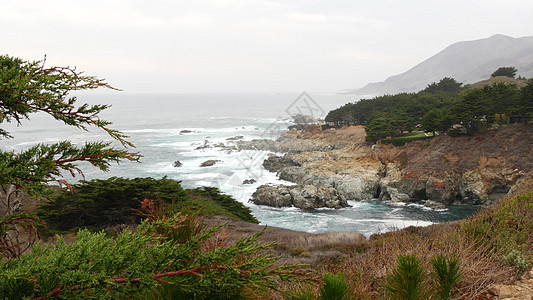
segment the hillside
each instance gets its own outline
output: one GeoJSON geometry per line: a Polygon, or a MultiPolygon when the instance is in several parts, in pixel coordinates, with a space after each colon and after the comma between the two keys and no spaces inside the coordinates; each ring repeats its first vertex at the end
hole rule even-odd
{"type": "Polygon", "coordinates": [[[428,84],[436,82],[445,77],[451,77],[465,84],[471,84],[488,78],[498,68],[504,66],[513,66],[517,68],[517,75],[529,78],[533,77],[533,36],[528,37],[516,38],[503,35],[495,35],[488,38],[478,40],[458,42],[449,46],[440,52],[405,72],[388,78],[383,82],[371,83],[362,88],[348,91],[350,93],[364,95],[370,95],[390,94],[402,92],[414,92],[424,89],[428,84]]]}

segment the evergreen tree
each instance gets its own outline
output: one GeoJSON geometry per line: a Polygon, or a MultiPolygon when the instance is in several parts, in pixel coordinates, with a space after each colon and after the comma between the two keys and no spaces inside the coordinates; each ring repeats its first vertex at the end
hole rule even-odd
{"type": "Polygon", "coordinates": [[[433,94],[435,94],[439,92],[457,92],[461,89],[462,83],[458,82],[454,79],[449,77],[445,77],[438,82],[440,83],[433,83],[428,85],[424,91],[433,94]]]}
{"type": "Polygon", "coordinates": [[[521,119],[522,122],[527,122],[533,120],[533,79],[529,79],[526,86],[522,88],[520,92],[519,107],[519,114],[522,118],[521,119]]]}
{"type": "Polygon", "coordinates": [[[466,128],[468,133],[472,134],[481,130],[494,122],[494,112],[493,103],[486,93],[483,90],[477,89],[469,92],[461,99],[456,104],[454,108],[454,115],[466,128]]]}
{"type": "Polygon", "coordinates": [[[500,67],[500,68],[495,71],[495,72],[491,74],[491,77],[504,76],[508,77],[513,78],[516,76],[517,69],[514,67],[500,67]]]}
{"type": "Polygon", "coordinates": [[[424,116],[421,121],[422,128],[428,132],[432,132],[434,136],[436,132],[446,132],[453,124],[453,119],[448,108],[443,108],[439,109],[435,108],[427,112],[424,116]]]}
{"type": "MultiPolygon", "coordinates": [[[[55,181],[64,184],[68,183],[62,179],[62,174],[83,175],[78,163],[86,162],[106,172],[112,163],[123,160],[138,161],[140,154],[127,150],[133,146],[124,134],[109,127],[112,123],[100,118],[100,113],[109,107],[109,105],[92,105],[86,104],[78,105],[76,97],[69,97],[70,92],[95,89],[101,87],[114,89],[102,79],[85,75],[74,68],[66,67],[46,67],[44,61],[30,62],[7,56],[0,56],[0,125],[13,122],[19,125],[30,119],[30,115],[40,112],[48,114],[67,125],[86,130],[91,126],[104,130],[111,137],[123,145],[126,149],[117,149],[111,146],[112,142],[88,142],[79,148],[68,140],[49,145],[39,144],[21,152],[7,151],[0,151],[0,203],[4,205],[6,213],[0,217],[0,240],[4,249],[12,249],[12,253],[3,252],[8,256],[18,256],[20,251],[14,249],[20,246],[18,231],[21,223],[29,227],[33,226],[32,218],[19,213],[24,191],[37,199],[53,192],[46,186],[50,182],[55,181]]],[[[0,127],[0,138],[11,138],[10,132],[0,127]]]]}

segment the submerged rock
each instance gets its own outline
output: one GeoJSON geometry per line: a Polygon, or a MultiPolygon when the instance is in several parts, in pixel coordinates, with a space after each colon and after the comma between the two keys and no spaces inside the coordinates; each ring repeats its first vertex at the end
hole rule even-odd
{"type": "Polygon", "coordinates": [[[256,180],[254,179],[247,179],[243,181],[242,184],[252,184],[256,183],[256,180]]]}
{"type": "Polygon", "coordinates": [[[447,206],[440,202],[435,201],[431,200],[427,200],[423,205],[429,208],[438,210],[445,209],[446,209],[447,206]]]}
{"type": "Polygon", "coordinates": [[[231,141],[240,140],[244,138],[244,136],[240,135],[239,136],[231,137],[226,139],[227,141],[231,141]]]}
{"type": "Polygon", "coordinates": [[[222,162],[219,160],[208,160],[204,162],[199,166],[202,167],[206,167],[215,165],[217,163],[222,162]]]}
{"type": "Polygon", "coordinates": [[[195,150],[200,150],[210,148],[212,147],[210,141],[208,140],[204,140],[203,144],[195,148],[195,150]]]}
{"type": "Polygon", "coordinates": [[[178,168],[184,165],[178,160],[176,160],[173,164],[174,167],[178,168]]]}

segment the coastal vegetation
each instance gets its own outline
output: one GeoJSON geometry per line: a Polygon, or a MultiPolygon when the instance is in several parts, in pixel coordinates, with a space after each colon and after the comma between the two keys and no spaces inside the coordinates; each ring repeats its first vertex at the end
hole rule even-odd
{"type": "Polygon", "coordinates": [[[163,205],[171,207],[175,212],[192,210],[193,211],[200,211],[204,214],[221,214],[254,223],[259,223],[252,215],[250,209],[231,197],[223,194],[218,189],[211,187],[205,187],[193,189],[183,189],[179,182],[166,178],[159,179],[147,178],[137,178],[131,179],[114,177],[104,180],[98,179],[82,182],[74,185],[72,190],[61,190],[40,205],[37,211],[37,216],[46,222],[46,232],[61,232],[81,228],[88,228],[99,229],[127,224],[133,225],[141,222],[141,217],[133,214],[134,210],[138,210],[143,199],[155,199],[163,205]]]}
{"type": "Polygon", "coordinates": [[[515,67],[501,67],[491,74],[491,77],[504,76],[513,78],[516,76],[517,70],[515,67]]]}
{"type": "MultiPolygon", "coordinates": [[[[83,176],[78,163],[87,163],[103,171],[107,171],[111,163],[123,160],[138,161],[141,155],[130,150],[134,146],[123,133],[111,128],[112,123],[101,118],[99,114],[110,106],[85,104],[77,105],[75,97],[69,97],[70,92],[103,88],[114,89],[102,79],[85,75],[74,68],[66,67],[46,67],[44,62],[30,62],[7,56],[0,56],[0,123],[15,123],[21,126],[32,114],[42,112],[67,125],[86,130],[93,127],[103,131],[125,148],[115,148],[111,142],[87,142],[80,147],[67,140],[51,144],[39,144],[18,153],[0,150],[0,198],[2,206],[2,213],[0,221],[0,237],[1,251],[4,257],[9,258],[17,257],[35,241],[37,236],[35,226],[42,222],[37,218],[20,211],[25,193],[38,200],[50,195],[54,192],[48,183],[53,182],[68,186],[68,182],[61,178],[66,174],[83,176]]],[[[0,131],[0,138],[8,139],[13,137],[3,127],[0,131]]]]}
{"type": "MultiPolygon", "coordinates": [[[[471,134],[497,126],[513,123],[527,123],[533,119],[533,79],[524,82],[519,81],[523,87],[502,82],[477,88],[466,87],[451,78],[443,78],[440,82],[430,84],[423,90],[417,93],[406,93],[381,96],[370,99],[363,99],[354,103],[349,103],[328,113],[325,120],[338,126],[349,125],[366,125],[367,140],[374,143],[388,137],[397,137],[416,130],[421,130],[435,134],[447,134],[451,136],[456,136],[460,134],[471,134]]],[[[495,74],[506,72],[506,68],[500,68],[495,74]]],[[[506,73],[504,76],[515,77],[506,73]]]]}
{"type": "MultiPolygon", "coordinates": [[[[437,224],[426,227],[412,227],[387,233],[374,235],[364,244],[345,245],[336,248],[346,254],[346,259],[317,268],[323,273],[343,274],[350,287],[346,294],[353,295],[351,299],[380,299],[384,296],[388,299],[485,299],[491,296],[491,287],[502,284],[509,284],[520,278],[525,271],[530,269],[533,258],[533,196],[530,191],[506,197],[490,208],[482,211],[466,220],[452,223],[437,224]]],[[[306,299],[320,299],[320,288],[315,288],[310,294],[306,299]]]]}
{"type": "Polygon", "coordinates": [[[43,298],[78,299],[121,299],[125,298],[146,299],[233,299],[256,297],[276,288],[280,281],[302,280],[308,277],[307,272],[301,271],[295,266],[273,266],[278,259],[263,252],[273,247],[273,243],[262,243],[257,241],[260,232],[250,237],[240,239],[234,243],[229,243],[221,231],[221,226],[207,227],[197,212],[176,212],[147,199],[143,201],[138,213],[144,218],[136,231],[124,230],[114,237],[101,232],[93,233],[85,229],[78,231],[75,242],[67,243],[60,237],[51,245],[35,244],[31,251],[14,258],[0,261],[0,289],[3,299],[43,298]]]}
{"type": "MultiPolygon", "coordinates": [[[[84,181],[73,186],[63,179],[64,174],[84,176],[78,164],[86,162],[106,172],[111,163],[125,160],[138,161],[141,155],[127,150],[134,147],[124,134],[109,127],[113,123],[100,119],[100,114],[108,105],[77,105],[75,97],[68,97],[69,92],[103,87],[113,88],[102,80],[91,76],[85,76],[74,68],[65,67],[45,67],[45,62],[29,62],[6,56],[0,56],[0,123],[16,122],[19,126],[34,113],[43,112],[68,125],[85,130],[92,126],[102,130],[127,149],[117,149],[109,142],[88,142],[79,148],[68,140],[51,145],[39,144],[19,153],[0,151],[0,198],[1,202],[0,237],[0,294],[3,299],[48,298],[95,299],[137,297],[169,298],[173,297],[231,299],[262,294],[278,285],[278,281],[292,280],[308,276],[296,266],[273,266],[278,259],[263,252],[275,244],[258,242],[257,238],[261,233],[229,243],[221,231],[221,226],[207,227],[199,213],[198,203],[212,205],[207,209],[257,222],[242,204],[212,188],[201,188],[185,191],[178,182],[166,179],[139,178],[135,179],[112,178],[105,180],[84,181]],[[47,225],[42,219],[49,221],[52,230],[60,231],[75,228],[94,228],[141,221],[135,230],[123,229],[113,237],[104,232],[93,233],[85,229],[80,229],[75,240],[68,244],[60,235],[49,245],[42,245],[37,227],[47,225]],[[39,217],[21,210],[23,201],[48,199],[39,210],[39,217]],[[49,184],[54,181],[70,189],[61,191],[49,184]],[[132,208],[140,217],[132,220],[132,208]]],[[[8,131],[0,129],[1,138],[12,138],[8,131]]]]}
{"type": "MultiPolygon", "coordinates": [[[[53,145],[40,144],[22,152],[0,152],[0,199],[3,205],[0,223],[0,296],[9,299],[104,299],[235,299],[258,298],[323,299],[472,299],[489,297],[491,285],[512,283],[531,268],[533,257],[533,197],[531,181],[527,181],[492,206],[463,221],[408,228],[371,236],[368,240],[352,237],[352,242],[336,243],[332,240],[340,235],[320,235],[316,239],[288,237],[290,247],[260,239],[268,229],[263,228],[255,233],[223,225],[207,226],[209,215],[222,214],[235,222],[257,222],[248,208],[214,188],[184,189],[177,180],[148,178],[92,180],[71,185],[62,179],[63,174],[82,175],[78,163],[87,162],[104,171],[113,163],[124,159],[138,161],[140,154],[117,148],[106,142],[87,143],[80,148],[65,140],[53,145]],[[279,257],[272,255],[273,250],[282,251],[294,260],[310,257],[318,257],[313,265],[282,264],[279,257]],[[68,242],[60,235],[48,241],[39,241],[38,228],[51,233],[78,230],[75,239],[68,242]],[[21,211],[22,203],[30,198],[44,201],[35,215],[21,211]],[[60,190],[49,185],[54,180],[68,187],[60,190]],[[306,248],[295,243],[306,239],[306,248]],[[230,238],[231,234],[240,236],[235,241],[230,238]]],[[[402,136],[421,125],[425,131],[454,136],[453,125],[460,124],[467,134],[477,134],[487,128],[515,122],[529,122],[533,116],[533,83],[530,79],[524,87],[503,84],[468,90],[449,77],[419,93],[379,97],[344,106],[327,115],[339,124],[366,124],[368,140],[375,141],[391,135],[391,143],[404,143],[402,136]]],[[[83,75],[71,68],[45,68],[42,62],[31,63],[2,55],[0,59],[0,122],[23,123],[32,113],[45,112],[68,125],[85,129],[89,126],[100,128],[128,149],[133,146],[122,133],[108,127],[111,123],[100,119],[99,114],[107,105],[76,105],[76,98],[67,98],[67,92],[109,86],[101,80],[83,75]]],[[[371,153],[375,163],[394,164],[399,160],[398,179],[420,180],[410,155],[387,156],[388,149],[378,149],[371,153]],[[412,176],[401,173],[410,166],[412,176]]],[[[445,193],[446,182],[435,179],[424,181],[438,193],[445,193]]],[[[461,145],[480,145],[483,137],[479,135],[461,140],[461,145]]],[[[419,153],[434,146],[421,140],[412,151],[419,153]]],[[[461,158],[450,155],[436,165],[442,167],[461,158]]],[[[513,175],[529,168],[526,162],[513,167],[513,175]]],[[[516,126],[518,134],[529,134],[531,126],[516,126]]],[[[403,137],[407,140],[428,137],[417,133],[403,137]]],[[[346,165],[350,157],[339,151],[341,164],[346,165]]],[[[327,133],[314,130],[305,134],[327,137],[327,133]]],[[[9,132],[0,128],[2,138],[10,138],[9,132]]],[[[479,156],[476,162],[490,159],[479,156]]],[[[345,151],[355,152],[355,146],[345,151]]],[[[357,165],[366,162],[359,158],[357,165]]]]}

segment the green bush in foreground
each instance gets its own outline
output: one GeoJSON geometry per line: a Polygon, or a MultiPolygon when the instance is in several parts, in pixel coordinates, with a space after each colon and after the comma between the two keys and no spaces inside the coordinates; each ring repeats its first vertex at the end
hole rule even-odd
{"type": "Polygon", "coordinates": [[[173,201],[180,202],[188,199],[188,195],[177,181],[165,178],[161,179],[145,178],[128,179],[113,177],[105,180],[99,179],[84,181],[74,185],[72,191],[65,190],[42,205],[37,212],[38,216],[46,222],[50,229],[61,230],[83,227],[103,227],[111,225],[138,223],[140,218],[132,214],[132,209],[138,209],[141,201],[147,198],[152,199],[160,199],[164,202],[169,203],[173,201]]]}
{"type": "Polygon", "coordinates": [[[459,260],[456,256],[449,257],[439,254],[431,259],[432,269],[431,275],[434,282],[427,280],[427,273],[424,268],[423,263],[416,255],[399,255],[397,259],[397,263],[396,267],[393,271],[386,279],[384,286],[385,292],[389,299],[403,299],[407,300],[422,299],[429,299],[432,295],[438,299],[447,300],[452,298],[452,290],[461,278],[461,274],[459,260]]]}
{"type": "Polygon", "coordinates": [[[312,288],[303,289],[294,293],[290,299],[297,300],[311,300],[315,299],[320,300],[347,300],[356,299],[354,295],[353,288],[348,282],[346,278],[343,273],[334,274],[330,273],[326,273],[323,277],[324,284],[320,287],[318,296],[315,295],[312,288]]]}
{"type": "Polygon", "coordinates": [[[217,188],[206,187],[189,190],[183,189],[179,181],[166,178],[159,179],[147,178],[140,178],[130,179],[113,177],[105,180],[98,179],[89,181],[84,181],[75,185],[73,191],[63,191],[49,201],[45,202],[38,210],[38,216],[46,222],[50,231],[65,231],[75,228],[102,228],[115,225],[139,223],[140,217],[132,213],[140,208],[140,201],[147,199],[157,199],[163,203],[172,204],[177,211],[190,209],[197,210],[210,214],[223,214],[241,219],[250,222],[259,223],[251,214],[251,210],[230,196],[222,194],[217,188]]]}
{"type": "Polygon", "coordinates": [[[460,265],[459,264],[459,259],[455,256],[448,258],[441,254],[439,254],[432,258],[433,273],[432,274],[437,286],[436,287],[436,292],[440,299],[447,300],[452,298],[452,290],[454,285],[458,283],[461,277],[460,265]]]}
{"type": "Polygon", "coordinates": [[[202,229],[201,222],[195,219],[196,214],[175,214],[153,209],[153,202],[143,201],[144,207],[148,209],[147,218],[138,226],[138,232],[124,231],[114,238],[102,233],[92,233],[86,230],[79,231],[77,238],[72,244],[66,244],[61,237],[54,245],[48,246],[35,245],[32,251],[15,259],[5,260],[0,263],[0,296],[10,299],[34,298],[38,297],[72,299],[123,299],[135,296],[143,299],[147,297],[166,299],[174,296],[186,299],[232,299],[241,298],[247,295],[258,295],[278,286],[277,280],[292,280],[298,276],[294,266],[272,267],[277,258],[261,253],[274,245],[257,242],[260,233],[230,245],[217,242],[213,235],[219,228],[202,229]]]}
{"type": "Polygon", "coordinates": [[[385,293],[388,295],[389,299],[403,299],[407,300],[424,299],[428,299],[429,291],[425,282],[426,277],[426,273],[423,267],[421,260],[415,256],[407,255],[399,255],[397,259],[397,266],[387,278],[384,287],[385,293]]]}
{"type": "Polygon", "coordinates": [[[320,297],[317,299],[324,300],[344,300],[355,299],[351,296],[352,294],[352,288],[348,283],[346,279],[342,273],[335,274],[329,273],[324,274],[324,285],[320,289],[320,297]]]}

